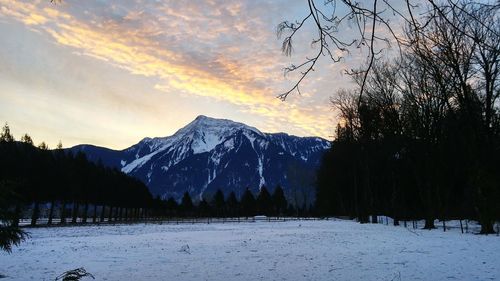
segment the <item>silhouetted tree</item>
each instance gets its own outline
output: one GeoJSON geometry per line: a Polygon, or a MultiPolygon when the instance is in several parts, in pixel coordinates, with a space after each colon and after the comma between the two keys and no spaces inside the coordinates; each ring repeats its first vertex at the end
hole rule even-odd
{"type": "Polygon", "coordinates": [[[26,133],[27,134],[24,134],[21,138],[21,142],[31,145],[34,145],[34,143],[31,137],[26,133]]]}
{"type": "Polygon", "coordinates": [[[0,142],[14,142],[14,138],[10,131],[10,127],[9,126],[6,122],[2,129],[2,133],[0,135],[0,142]]]}
{"type": "Polygon", "coordinates": [[[228,215],[232,217],[236,217],[240,215],[240,204],[233,190],[231,192],[228,196],[226,203],[228,214],[228,215]]]}
{"type": "Polygon", "coordinates": [[[274,214],[278,216],[282,216],[286,213],[287,207],[288,204],[282,188],[280,185],[277,185],[272,195],[272,200],[274,211],[273,209],[274,214]]]}
{"type": "Polygon", "coordinates": [[[243,215],[248,218],[250,216],[251,216],[255,215],[256,205],[255,199],[252,193],[249,188],[247,188],[241,199],[241,210],[243,215]]]}
{"type": "Polygon", "coordinates": [[[177,214],[178,206],[177,202],[173,197],[169,197],[165,205],[167,211],[167,215],[171,217],[176,215],[177,214]]]}
{"type": "Polygon", "coordinates": [[[263,214],[268,216],[272,214],[273,212],[273,202],[270,194],[265,186],[262,186],[256,200],[257,210],[260,214],[263,214]]]}
{"type": "Polygon", "coordinates": [[[198,216],[201,217],[211,217],[212,213],[211,212],[211,208],[207,201],[204,199],[203,199],[199,202],[198,207],[198,216]]]}
{"type": "Polygon", "coordinates": [[[19,245],[23,240],[27,238],[28,234],[13,223],[17,216],[15,212],[15,208],[13,203],[19,200],[16,195],[14,190],[17,184],[14,182],[4,181],[0,181],[0,249],[4,251],[11,252],[12,246],[19,245]]]}
{"type": "Polygon", "coordinates": [[[213,198],[213,206],[215,213],[216,216],[219,217],[224,217],[225,215],[225,211],[226,203],[225,201],[223,192],[219,189],[218,189],[215,194],[213,198]]]}
{"type": "Polygon", "coordinates": [[[191,198],[188,192],[185,192],[183,196],[181,201],[180,210],[182,211],[183,215],[188,216],[192,215],[193,207],[193,203],[191,198]]]}

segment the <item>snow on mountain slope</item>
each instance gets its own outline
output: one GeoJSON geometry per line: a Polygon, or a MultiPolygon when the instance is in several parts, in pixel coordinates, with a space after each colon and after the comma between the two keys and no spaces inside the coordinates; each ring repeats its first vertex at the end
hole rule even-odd
{"type": "MultiPolygon", "coordinates": [[[[287,193],[294,184],[288,176],[291,170],[304,172],[304,174],[313,175],[323,153],[330,146],[329,142],[321,138],[311,137],[302,138],[281,133],[275,134],[266,134],[253,127],[229,120],[200,116],[171,136],[155,138],[145,138],[135,145],[120,152],[114,152],[110,161],[103,161],[103,163],[119,168],[124,172],[143,180],[155,195],[180,197],[186,190],[197,199],[221,189],[226,192],[234,191],[240,196],[248,186],[256,192],[262,185],[267,185],[272,191],[277,184],[282,185],[287,193]]],[[[72,150],[83,150],[92,159],[98,159],[102,156],[111,155],[102,148],[89,149],[85,146],[77,146],[72,150]]],[[[310,179],[311,185],[314,179],[310,179]]]]}
{"type": "Polygon", "coordinates": [[[137,146],[147,146],[149,149],[149,153],[142,155],[137,153],[135,158],[131,163],[126,163],[122,168],[122,172],[130,173],[136,169],[141,167],[151,159],[155,155],[162,152],[167,153],[172,150],[176,150],[174,154],[175,158],[162,167],[167,171],[169,167],[176,164],[183,159],[192,155],[207,152],[213,150],[216,146],[224,141],[238,130],[245,130],[261,136],[265,136],[261,132],[254,128],[243,124],[224,119],[215,119],[200,115],[196,119],[186,126],[178,131],[173,135],[168,137],[151,139],[147,138],[140,142],[137,146]]]}

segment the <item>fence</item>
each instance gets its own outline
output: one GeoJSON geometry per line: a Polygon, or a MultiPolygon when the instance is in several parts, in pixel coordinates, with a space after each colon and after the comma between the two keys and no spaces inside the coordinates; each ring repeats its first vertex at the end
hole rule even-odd
{"type": "Polygon", "coordinates": [[[263,218],[253,217],[177,217],[163,217],[147,218],[124,220],[110,220],[106,218],[102,221],[98,220],[94,222],[90,219],[86,223],[82,217],[78,217],[75,222],[68,222],[61,224],[60,218],[53,218],[51,224],[48,224],[48,218],[39,218],[37,221],[35,226],[32,223],[31,219],[21,219],[18,225],[25,227],[49,227],[84,225],[107,225],[120,224],[143,223],[168,224],[210,224],[239,223],[271,222],[302,221],[322,220],[319,218],[287,217],[267,217],[263,218]]]}

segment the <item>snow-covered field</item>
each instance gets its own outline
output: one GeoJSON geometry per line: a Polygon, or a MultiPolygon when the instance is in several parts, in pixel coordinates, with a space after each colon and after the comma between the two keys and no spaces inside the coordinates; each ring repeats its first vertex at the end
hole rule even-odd
{"type": "Polygon", "coordinates": [[[4,280],[52,280],[61,273],[67,270],[83,267],[95,276],[96,280],[305,280],[500,280],[500,237],[465,234],[455,231],[443,232],[439,230],[412,230],[379,224],[360,224],[349,221],[303,221],[214,224],[197,224],[175,225],[142,224],[107,226],[86,226],[30,229],[32,238],[15,249],[12,254],[0,253],[0,273],[7,276],[4,280]]]}

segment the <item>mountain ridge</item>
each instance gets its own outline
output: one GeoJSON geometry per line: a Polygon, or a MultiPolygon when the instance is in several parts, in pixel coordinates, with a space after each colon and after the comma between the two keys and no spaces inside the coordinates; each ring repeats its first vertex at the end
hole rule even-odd
{"type": "Polygon", "coordinates": [[[218,119],[201,115],[172,135],[164,137],[144,138],[136,144],[122,150],[115,150],[97,146],[84,144],[75,146],[68,150],[75,152],[83,151],[91,161],[100,162],[104,165],[114,167],[143,181],[150,189],[152,193],[165,198],[171,196],[177,199],[186,191],[196,198],[200,199],[218,189],[222,189],[226,193],[234,191],[239,195],[248,187],[256,192],[263,185],[268,185],[270,189],[281,184],[290,197],[295,184],[289,171],[293,168],[298,173],[310,175],[309,190],[313,183],[313,176],[324,151],[330,147],[330,142],[319,137],[299,137],[283,133],[264,133],[254,127],[227,119],[218,119]]]}

